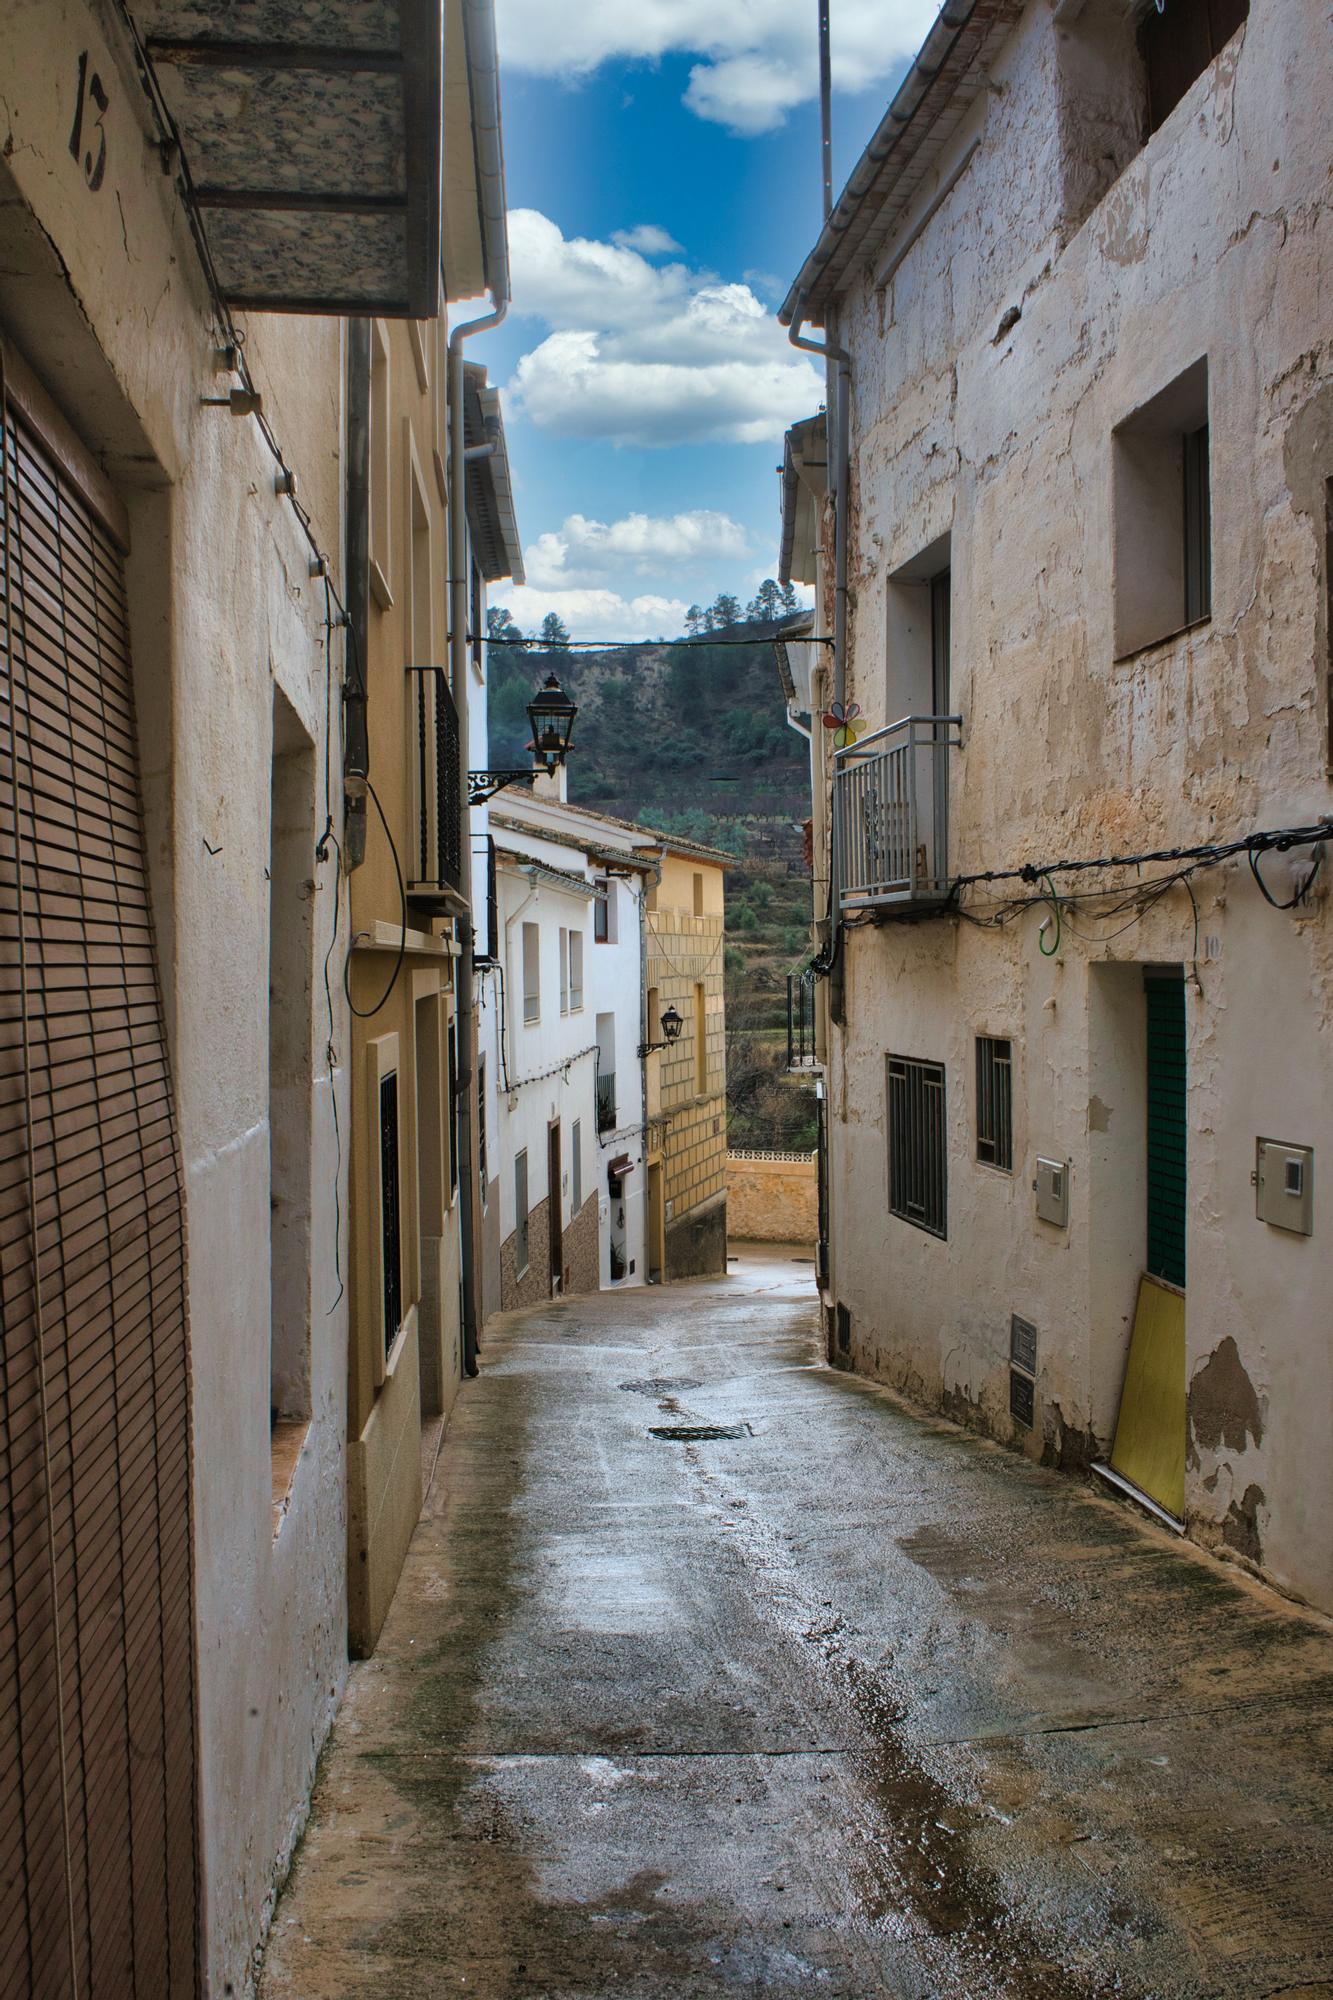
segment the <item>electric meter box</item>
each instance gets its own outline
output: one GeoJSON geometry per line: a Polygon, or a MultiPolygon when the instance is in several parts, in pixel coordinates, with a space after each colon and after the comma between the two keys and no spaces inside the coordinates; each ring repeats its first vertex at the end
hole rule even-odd
{"type": "Polygon", "coordinates": [[[1033,1184],[1036,1195],[1036,1211],[1038,1218],[1061,1228],[1067,1227],[1069,1210],[1068,1198],[1069,1170],[1067,1161],[1042,1156],[1038,1156],[1036,1164],[1036,1179],[1033,1184]]]}
{"type": "Polygon", "coordinates": [[[1260,1219],[1273,1226],[1304,1235],[1313,1234],[1313,1149],[1259,1137],[1257,1144],[1256,1175],[1256,1213],[1260,1219]]]}

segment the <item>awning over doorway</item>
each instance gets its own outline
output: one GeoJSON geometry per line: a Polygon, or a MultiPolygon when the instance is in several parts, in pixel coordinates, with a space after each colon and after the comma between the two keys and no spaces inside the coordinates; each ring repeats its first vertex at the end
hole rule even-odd
{"type": "Polygon", "coordinates": [[[138,0],[134,10],[186,152],[222,293],[237,308],[428,318],[437,311],[440,286],[444,0],[138,0]]]}

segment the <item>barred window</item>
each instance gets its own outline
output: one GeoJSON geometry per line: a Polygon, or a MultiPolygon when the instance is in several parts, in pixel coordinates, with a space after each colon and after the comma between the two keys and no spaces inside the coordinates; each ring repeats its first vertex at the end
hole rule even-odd
{"type": "Polygon", "coordinates": [[[977,1128],[976,1155],[978,1161],[1011,1173],[1013,1161],[1012,1130],[1012,1046],[1009,1039],[978,1035],[976,1042],[977,1128]]]}
{"type": "Polygon", "coordinates": [[[379,1096],[380,1119],[381,1241],[384,1346],[387,1357],[402,1324],[401,1241],[399,1162],[398,1076],[396,1071],[391,1071],[380,1081],[379,1096]]]}
{"type": "Polygon", "coordinates": [[[889,1153],[889,1205],[891,1214],[942,1238],[947,1236],[947,1188],[944,1066],[939,1063],[890,1055],[887,1059],[889,1153]]]}

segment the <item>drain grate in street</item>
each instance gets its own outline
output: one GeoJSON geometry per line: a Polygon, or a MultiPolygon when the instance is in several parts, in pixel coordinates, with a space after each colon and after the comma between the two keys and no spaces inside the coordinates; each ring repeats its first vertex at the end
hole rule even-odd
{"type": "Polygon", "coordinates": [[[753,1435],[749,1424],[743,1423],[735,1425],[691,1425],[650,1427],[649,1435],[663,1441],[684,1442],[742,1439],[753,1435]]]}
{"type": "Polygon", "coordinates": [[[618,1385],[620,1390],[649,1396],[657,1396],[691,1390],[702,1386],[696,1378],[681,1377],[673,1378],[657,1377],[624,1382],[618,1385]]]}

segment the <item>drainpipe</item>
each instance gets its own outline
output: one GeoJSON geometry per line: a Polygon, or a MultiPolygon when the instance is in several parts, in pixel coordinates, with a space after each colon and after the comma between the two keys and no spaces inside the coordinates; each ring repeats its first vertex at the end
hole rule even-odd
{"type": "Polygon", "coordinates": [[[805,315],[804,295],[797,305],[787,336],[794,347],[817,356],[833,366],[834,392],[830,411],[834,445],[832,466],[835,514],[834,672],[834,700],[841,702],[845,697],[845,675],[847,623],[848,507],[849,459],[848,439],[851,355],[828,336],[821,344],[801,334],[805,315]]]}
{"type": "MultiPolygon", "coordinates": [[[[466,745],[467,682],[468,554],[465,505],[466,451],[464,431],[464,341],[500,325],[508,310],[510,281],[497,60],[492,0],[463,0],[464,31],[473,107],[473,130],[479,203],[482,213],[484,263],[494,310],[451,331],[448,345],[450,608],[450,663],[452,687],[463,719],[462,734],[466,745]]],[[[460,1217],[464,1370],[469,1377],[477,1375],[479,1266],[474,1179],[477,1154],[474,1131],[476,1096],[474,941],[471,902],[471,839],[464,885],[468,908],[460,923],[457,994],[460,1108],[460,1217]]]]}

